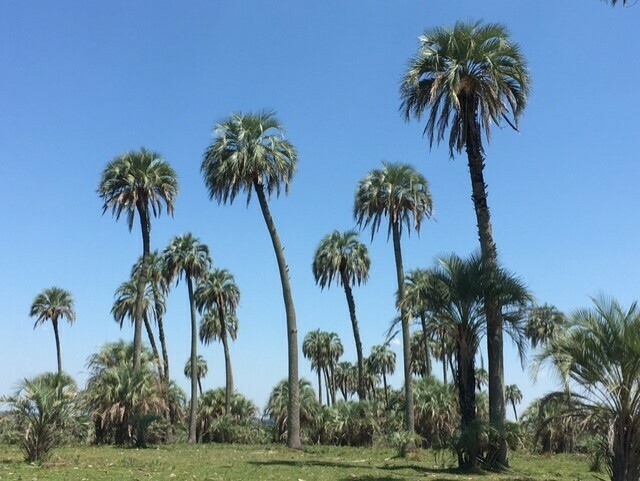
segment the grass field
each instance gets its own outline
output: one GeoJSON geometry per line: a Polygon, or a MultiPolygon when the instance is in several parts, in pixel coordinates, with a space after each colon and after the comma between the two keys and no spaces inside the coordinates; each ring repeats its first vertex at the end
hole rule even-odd
{"type": "Polygon", "coordinates": [[[56,449],[48,461],[39,466],[23,463],[20,452],[14,447],[2,445],[0,449],[0,480],[22,480],[29,481],[48,480],[71,481],[108,480],[154,480],[258,481],[264,480],[319,481],[378,481],[411,480],[446,481],[475,479],[484,481],[531,480],[585,481],[599,479],[588,472],[587,459],[576,455],[562,455],[547,457],[519,454],[512,455],[512,467],[510,471],[499,473],[480,472],[476,473],[462,472],[449,466],[455,462],[448,456],[443,467],[440,457],[437,463],[432,452],[423,450],[413,459],[395,458],[392,451],[378,449],[309,447],[301,452],[292,452],[281,446],[187,445],[165,446],[141,450],[106,447],[71,447],[56,449]]]}

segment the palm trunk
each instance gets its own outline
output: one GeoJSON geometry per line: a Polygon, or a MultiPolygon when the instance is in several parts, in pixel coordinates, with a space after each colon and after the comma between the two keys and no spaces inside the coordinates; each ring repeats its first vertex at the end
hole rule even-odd
{"type": "Polygon", "coordinates": [[[347,300],[353,331],[357,354],[358,381],[357,392],[360,400],[366,400],[366,390],[364,376],[364,360],[360,335],[356,314],[355,305],[351,287],[349,283],[349,279],[345,271],[341,269],[340,273],[347,300]]]}
{"type": "MultiPolygon", "coordinates": [[[[457,357],[458,361],[457,378],[461,419],[461,431],[464,432],[470,429],[476,418],[476,391],[474,351],[470,345],[465,332],[459,328],[457,344],[457,357]]],[[[470,440],[468,437],[467,445],[463,447],[463,452],[459,454],[460,467],[476,466],[477,444],[477,440],[470,440]]]]}
{"type": "Polygon", "coordinates": [[[152,350],[153,356],[157,366],[160,383],[164,378],[164,376],[162,364],[155,340],[151,324],[150,323],[147,314],[143,312],[143,318],[144,324],[152,350]]]}
{"type": "Polygon", "coordinates": [[[428,377],[432,375],[432,369],[430,352],[428,336],[427,329],[426,317],[424,313],[421,313],[420,317],[423,333],[424,351],[425,349],[425,369],[426,373],[425,373],[428,377]]]}
{"type": "Polygon", "coordinates": [[[234,389],[233,382],[233,376],[228,341],[226,321],[224,317],[224,313],[220,308],[219,314],[221,322],[221,340],[223,345],[225,361],[225,413],[228,417],[231,413],[231,402],[234,389]]]}
{"type": "Polygon", "coordinates": [[[196,309],[191,276],[187,275],[186,279],[188,290],[190,307],[191,323],[191,356],[190,360],[191,364],[191,398],[189,423],[188,444],[195,444],[197,440],[196,436],[197,420],[198,394],[198,383],[199,379],[197,361],[197,339],[196,309]]]}
{"type": "MultiPolygon", "coordinates": [[[[483,264],[485,270],[484,283],[485,304],[489,381],[489,411],[490,423],[498,429],[503,425],[505,418],[504,385],[503,341],[501,307],[493,292],[494,277],[497,266],[497,250],[493,238],[485,183],[483,174],[484,164],[484,159],[482,154],[481,135],[477,119],[478,99],[462,99],[461,108],[465,110],[463,117],[467,119],[468,125],[468,131],[466,141],[466,149],[472,188],[472,196],[477,220],[478,234],[483,264]]],[[[501,441],[497,461],[501,465],[508,466],[508,454],[506,442],[501,441]]]]}
{"type": "Polygon", "coordinates": [[[147,199],[141,197],[136,205],[138,212],[141,226],[143,245],[143,251],[141,269],[137,284],[137,292],[135,308],[134,325],[134,352],[133,361],[134,369],[139,369],[141,365],[142,339],[143,309],[143,303],[149,263],[150,247],[150,232],[151,226],[147,199]]]}
{"type": "Polygon", "coordinates": [[[516,405],[514,401],[512,401],[512,405],[514,413],[516,423],[517,421],[518,423],[518,417],[516,409],[516,405]]]}
{"type": "Polygon", "coordinates": [[[157,301],[157,297],[158,293],[155,287],[153,289],[154,297],[156,301],[155,305],[156,317],[158,328],[163,360],[163,380],[162,378],[163,391],[165,395],[165,400],[167,408],[165,416],[167,423],[166,442],[170,444],[174,442],[173,427],[171,420],[170,409],[170,401],[169,394],[170,380],[169,359],[163,323],[162,309],[161,308],[157,301]]]}
{"type": "Polygon", "coordinates": [[[321,380],[322,378],[321,373],[321,369],[319,366],[317,370],[318,378],[318,394],[319,404],[321,407],[323,403],[322,398],[322,385],[321,380]]]}
{"type": "Polygon", "coordinates": [[[332,405],[335,405],[336,401],[336,392],[335,379],[335,375],[333,363],[332,362],[329,366],[330,383],[330,387],[331,395],[332,405]]]}
{"type": "MultiPolygon", "coordinates": [[[[412,387],[411,352],[409,325],[407,315],[404,308],[401,308],[400,314],[402,327],[403,349],[404,373],[405,407],[405,431],[411,434],[415,434],[414,421],[414,416],[412,387]]],[[[392,233],[397,276],[398,292],[398,304],[402,307],[404,296],[404,275],[400,241],[400,234],[398,222],[392,222],[392,233]]],[[[408,451],[415,451],[415,444],[412,440],[407,447],[408,451]]]]}
{"type": "Polygon", "coordinates": [[[57,369],[58,375],[62,375],[62,367],[61,348],[59,334],[58,323],[57,319],[53,318],[52,321],[55,339],[57,356],[57,369]]]}
{"type": "Polygon", "coordinates": [[[323,367],[323,371],[325,380],[325,389],[327,401],[327,406],[331,406],[331,401],[330,384],[328,371],[327,366],[323,367]]]}
{"type": "Polygon", "coordinates": [[[197,379],[199,395],[202,396],[203,392],[201,380],[201,377],[198,375],[197,379]]]}
{"type": "Polygon", "coordinates": [[[288,377],[289,387],[287,441],[288,448],[302,449],[300,434],[300,412],[298,366],[298,348],[296,316],[289,278],[288,269],[284,254],[284,250],[275,227],[261,181],[257,177],[254,181],[254,186],[274,249],[279,271],[283,294],[287,325],[288,355],[288,377]]]}
{"type": "Polygon", "coordinates": [[[389,408],[388,395],[388,389],[386,377],[386,373],[384,370],[382,374],[383,376],[383,384],[384,388],[385,406],[387,410],[389,408]]]}

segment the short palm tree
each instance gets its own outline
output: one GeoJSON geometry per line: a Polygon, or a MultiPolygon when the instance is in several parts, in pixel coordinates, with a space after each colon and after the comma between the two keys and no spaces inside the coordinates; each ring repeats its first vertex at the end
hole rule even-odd
{"type": "Polygon", "coordinates": [[[220,204],[232,203],[240,192],[247,193],[247,202],[250,202],[252,193],[256,194],[271,238],[277,262],[282,287],[287,325],[289,386],[289,424],[287,444],[290,448],[300,448],[300,413],[298,383],[298,348],[296,315],[284,251],[269,208],[268,199],[272,194],[279,196],[283,186],[286,194],[296,170],[297,152],[293,145],[283,137],[284,128],[273,112],[243,114],[235,113],[217,125],[214,130],[216,137],[214,141],[205,152],[201,170],[211,199],[215,199],[220,204]]]}
{"type": "Polygon", "coordinates": [[[370,262],[368,251],[365,245],[359,241],[357,232],[353,231],[343,232],[335,231],[322,239],[316,250],[312,266],[313,273],[317,284],[323,289],[331,286],[332,281],[343,286],[347,301],[356,346],[358,375],[358,395],[361,400],[366,399],[366,390],[364,372],[364,360],[360,335],[352,290],[352,285],[366,283],[369,274],[370,262]]]}
{"type": "Polygon", "coordinates": [[[549,363],[564,381],[565,392],[558,392],[558,396],[569,394],[573,402],[565,408],[565,415],[586,419],[607,441],[606,461],[611,481],[630,481],[640,479],[640,309],[635,301],[628,309],[622,307],[618,301],[602,296],[593,299],[594,307],[577,310],[568,317],[566,330],[543,346],[542,351],[536,358],[536,364],[549,363]]]}
{"type": "MultiPolygon", "coordinates": [[[[206,359],[202,355],[198,355],[196,361],[195,378],[196,376],[200,397],[203,394],[202,383],[201,384],[202,379],[206,377],[208,373],[208,365],[206,359]]],[[[192,365],[190,357],[185,364],[184,369],[184,374],[187,379],[192,380],[192,365]]]]}
{"type": "MultiPolygon", "coordinates": [[[[467,260],[454,254],[437,260],[437,266],[429,270],[428,274],[431,278],[426,294],[426,304],[430,313],[442,323],[455,346],[456,372],[462,431],[468,430],[475,423],[477,410],[476,395],[477,384],[476,379],[475,358],[479,350],[482,336],[487,333],[486,312],[484,308],[484,265],[480,256],[472,255],[467,260]]],[[[526,287],[517,277],[503,269],[499,269],[492,284],[493,294],[498,300],[505,331],[512,337],[522,357],[524,351],[525,342],[524,327],[527,309],[532,299],[526,287]]],[[[458,453],[460,466],[475,465],[478,454],[472,442],[468,451],[458,453]]]]}
{"type": "MultiPolygon", "coordinates": [[[[135,310],[137,302],[137,288],[138,282],[134,271],[134,277],[120,285],[115,292],[115,300],[111,310],[111,313],[122,330],[125,319],[129,319],[133,322],[135,314],[135,310]]],[[[151,324],[149,319],[154,315],[152,291],[147,283],[145,290],[143,301],[143,321],[154,357],[156,361],[160,379],[164,379],[164,373],[163,364],[160,358],[151,324]]]]}
{"type": "Polygon", "coordinates": [[[132,230],[136,211],[138,214],[142,232],[143,248],[141,272],[137,285],[138,300],[135,310],[134,344],[135,348],[134,363],[135,368],[140,367],[140,358],[142,347],[143,299],[150,252],[151,213],[156,217],[162,213],[163,201],[169,214],[173,215],[174,202],[178,192],[177,175],[170,165],[157,153],[142,148],[138,151],[129,151],[109,162],[102,173],[98,193],[103,202],[103,214],[110,208],[117,221],[122,213],[126,213],[129,230],[132,230]]]}
{"type": "Polygon", "coordinates": [[[516,404],[520,404],[522,402],[523,396],[522,392],[520,390],[517,385],[514,384],[505,386],[505,396],[506,402],[510,403],[513,409],[516,422],[518,421],[518,416],[516,408],[516,404]]]}
{"type": "MultiPolygon", "coordinates": [[[[335,375],[336,388],[340,391],[343,397],[344,401],[347,401],[349,396],[350,396],[356,391],[356,387],[358,383],[358,371],[357,366],[353,366],[349,361],[343,361],[336,366],[335,375]]],[[[365,389],[366,391],[366,384],[365,389]]]]}
{"type": "Polygon", "coordinates": [[[71,324],[75,323],[76,316],[73,297],[68,291],[58,287],[52,287],[43,291],[35,297],[30,309],[30,316],[36,318],[34,329],[40,324],[44,324],[47,320],[51,322],[53,327],[55,339],[57,355],[57,364],[58,374],[62,374],[62,359],[59,332],[59,320],[65,319],[71,324]]]}
{"type": "Polygon", "coordinates": [[[192,444],[196,442],[197,414],[197,379],[196,374],[198,333],[197,329],[195,296],[194,291],[194,284],[203,281],[213,262],[209,255],[209,249],[190,233],[173,238],[163,253],[166,279],[169,285],[175,278],[177,284],[183,277],[187,285],[189,299],[191,320],[191,396],[189,428],[189,436],[188,441],[192,444]]]}
{"type": "Polygon", "coordinates": [[[391,350],[387,344],[382,345],[377,345],[372,347],[369,359],[371,368],[374,374],[382,376],[384,389],[385,401],[385,405],[389,407],[388,394],[387,375],[391,375],[395,372],[396,362],[396,354],[391,350]]]}
{"type": "Polygon", "coordinates": [[[326,352],[326,358],[325,375],[326,385],[328,389],[328,396],[330,396],[332,406],[336,401],[336,394],[335,371],[336,367],[339,363],[340,358],[344,352],[344,348],[338,335],[334,332],[323,333],[324,340],[324,348],[326,352]]]}
{"type": "Polygon", "coordinates": [[[322,395],[322,373],[324,372],[327,362],[326,356],[327,354],[324,343],[324,333],[318,329],[307,333],[303,340],[302,347],[303,356],[311,361],[311,369],[317,371],[318,385],[318,401],[321,406],[323,404],[322,395]]]}
{"type": "MultiPolygon", "coordinates": [[[[506,28],[499,24],[483,24],[479,22],[457,22],[452,29],[440,27],[429,29],[421,36],[418,53],[411,59],[401,86],[401,110],[408,122],[414,116],[418,121],[426,114],[427,121],[424,131],[429,140],[430,146],[443,140],[447,131],[450,156],[466,151],[472,187],[472,194],[483,261],[489,271],[498,269],[497,250],[493,238],[483,170],[485,162],[482,138],[483,132],[488,142],[491,123],[499,124],[503,121],[516,130],[518,121],[526,106],[530,85],[527,63],[517,44],[513,43],[506,28]]],[[[488,336],[490,418],[492,425],[501,426],[505,419],[502,321],[497,300],[491,296],[490,289],[486,286],[485,307],[487,312],[488,336]]],[[[498,461],[506,466],[508,462],[505,442],[502,447],[498,461]]],[[[491,282],[493,276],[487,276],[487,283],[491,282]]]]}
{"type": "Polygon", "coordinates": [[[214,269],[206,277],[195,292],[196,304],[200,312],[205,314],[201,321],[200,338],[206,345],[214,339],[219,339],[223,345],[225,361],[226,385],[226,413],[230,414],[233,391],[233,374],[228,339],[235,341],[237,337],[238,323],[235,314],[240,301],[240,291],[232,274],[227,269],[214,269]]]}
{"type": "Polygon", "coordinates": [[[398,289],[397,298],[402,328],[405,400],[405,428],[407,432],[414,434],[414,420],[413,405],[409,321],[404,305],[404,274],[401,247],[401,235],[404,227],[409,233],[412,227],[419,233],[423,220],[430,217],[432,213],[432,202],[427,180],[411,166],[402,164],[391,164],[383,163],[382,168],[371,171],[358,185],[355,197],[354,216],[360,228],[371,227],[372,238],[378,230],[384,217],[388,218],[388,236],[392,237],[393,241],[398,289]]]}

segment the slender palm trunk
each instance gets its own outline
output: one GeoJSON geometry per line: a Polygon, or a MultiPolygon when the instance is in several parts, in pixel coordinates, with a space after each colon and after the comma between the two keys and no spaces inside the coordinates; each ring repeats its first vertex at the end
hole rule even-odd
{"type": "Polygon", "coordinates": [[[328,370],[326,366],[325,367],[324,365],[323,370],[325,381],[325,389],[327,401],[327,406],[331,406],[331,401],[330,384],[328,370]]]}
{"type": "Polygon", "coordinates": [[[166,442],[170,444],[174,442],[173,427],[170,411],[170,400],[169,396],[170,378],[169,359],[163,323],[162,309],[157,301],[157,296],[158,294],[154,286],[154,297],[156,300],[155,306],[156,314],[156,319],[158,328],[163,360],[163,372],[162,387],[167,408],[166,411],[165,416],[167,423],[166,442]]]}
{"type": "Polygon", "coordinates": [[[56,318],[52,318],[52,322],[54,333],[56,346],[57,358],[57,369],[58,375],[62,375],[62,365],[61,348],[59,334],[58,321],[56,318]]]}
{"type": "Polygon", "coordinates": [[[225,413],[228,417],[231,413],[231,402],[234,389],[233,382],[233,377],[231,361],[228,342],[228,336],[226,322],[224,314],[220,309],[219,314],[221,321],[221,340],[223,345],[225,362],[225,376],[226,380],[225,387],[225,413]]]}
{"type": "Polygon", "coordinates": [[[512,400],[511,402],[513,409],[514,413],[515,421],[518,422],[518,416],[517,414],[515,401],[512,400]]]}
{"type": "Polygon", "coordinates": [[[201,376],[198,375],[197,379],[199,395],[202,396],[203,392],[201,380],[202,379],[201,376]]]}
{"type": "Polygon", "coordinates": [[[148,203],[146,198],[140,198],[137,204],[137,208],[140,220],[143,244],[143,250],[141,270],[137,283],[137,292],[134,316],[134,354],[133,359],[134,369],[139,369],[141,365],[142,339],[143,310],[143,305],[145,286],[147,279],[150,251],[150,232],[151,226],[148,208],[148,203]]]}
{"type": "Polygon", "coordinates": [[[330,386],[332,405],[335,405],[336,401],[336,392],[335,379],[334,366],[332,362],[329,366],[330,386]]]}
{"type": "Polygon", "coordinates": [[[320,406],[322,406],[323,402],[322,397],[322,382],[321,384],[322,375],[321,377],[322,371],[320,367],[319,366],[317,370],[318,378],[318,397],[320,406]]]}
{"type": "Polygon", "coordinates": [[[164,378],[163,368],[156,342],[154,336],[151,324],[150,323],[147,314],[143,312],[143,320],[144,324],[152,351],[154,359],[156,363],[158,371],[159,379],[161,383],[164,378]]]}
{"type": "Polygon", "coordinates": [[[382,372],[383,378],[384,394],[385,400],[385,406],[387,410],[389,408],[388,395],[388,387],[386,377],[386,371],[384,371],[382,372]]]}
{"type": "MultiPolygon", "coordinates": [[[[403,349],[404,377],[405,403],[405,431],[411,434],[415,434],[414,421],[414,415],[412,387],[411,352],[410,337],[408,317],[403,307],[400,313],[402,327],[403,349]]],[[[397,276],[398,292],[398,304],[402,306],[404,297],[404,276],[403,265],[400,241],[400,234],[398,222],[392,222],[392,233],[397,276]]],[[[407,447],[408,451],[415,451],[415,444],[412,440],[407,447]]]]}
{"type": "Polygon", "coordinates": [[[429,342],[427,330],[427,325],[425,313],[421,313],[420,317],[423,333],[424,350],[425,360],[425,371],[426,376],[432,376],[432,369],[429,342]]]}
{"type": "Polygon", "coordinates": [[[341,269],[340,273],[347,300],[353,331],[357,354],[358,381],[357,392],[360,400],[366,400],[366,391],[364,375],[364,360],[360,335],[356,314],[355,305],[351,287],[349,283],[349,279],[345,271],[341,269]]]}
{"type": "MultiPolygon", "coordinates": [[[[485,183],[483,174],[484,164],[481,142],[481,133],[477,120],[478,98],[467,98],[462,100],[462,107],[465,111],[463,115],[468,121],[468,133],[466,141],[466,149],[472,188],[472,195],[477,221],[478,233],[484,269],[486,273],[484,289],[485,297],[485,311],[487,322],[487,340],[489,383],[489,415],[491,424],[499,428],[503,425],[505,418],[503,341],[501,307],[492,290],[497,263],[497,250],[493,237],[485,183]]],[[[501,465],[508,466],[508,448],[506,442],[501,440],[497,461],[501,465]]]]}
{"type": "Polygon", "coordinates": [[[284,254],[284,249],[278,236],[261,181],[257,177],[254,181],[254,186],[260,205],[273,245],[278,266],[282,287],[287,323],[288,355],[288,377],[289,387],[287,441],[287,447],[294,449],[302,449],[300,434],[300,412],[298,366],[298,348],[296,316],[289,278],[288,268],[284,254]]]}
{"type": "Polygon", "coordinates": [[[186,280],[188,291],[190,307],[191,323],[191,356],[190,360],[191,364],[191,396],[188,440],[189,444],[195,444],[197,440],[196,436],[197,420],[198,390],[199,380],[197,362],[197,339],[196,308],[195,303],[192,280],[190,276],[186,274],[186,280]]]}

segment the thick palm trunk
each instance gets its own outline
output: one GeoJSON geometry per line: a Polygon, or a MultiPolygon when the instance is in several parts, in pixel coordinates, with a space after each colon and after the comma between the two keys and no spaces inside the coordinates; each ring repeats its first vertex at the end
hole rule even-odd
{"type": "Polygon", "coordinates": [[[152,349],[152,353],[157,366],[159,378],[161,382],[164,378],[163,368],[162,363],[160,356],[154,336],[152,328],[147,315],[143,312],[143,318],[145,329],[147,333],[150,345],[152,349]]]}
{"type": "MultiPolygon", "coordinates": [[[[461,420],[461,431],[464,432],[470,428],[476,419],[476,391],[475,368],[475,362],[472,349],[469,345],[464,332],[459,332],[457,355],[458,360],[457,379],[459,397],[461,420]]],[[[477,444],[478,440],[472,440],[468,438],[467,445],[463,447],[463,452],[459,452],[459,463],[461,467],[475,466],[477,455],[477,444]]]]}
{"type": "Polygon", "coordinates": [[[287,442],[288,447],[294,449],[302,449],[300,434],[300,412],[298,366],[298,348],[296,316],[289,278],[288,269],[284,254],[284,250],[276,230],[274,221],[271,215],[263,186],[257,177],[254,181],[254,186],[260,205],[272,242],[278,266],[283,294],[287,325],[288,353],[288,378],[289,386],[287,442]]]}
{"type": "Polygon", "coordinates": [[[57,358],[57,369],[58,375],[62,375],[62,367],[61,348],[59,334],[58,323],[57,319],[52,319],[53,328],[54,332],[56,346],[57,358]]]}
{"type": "MultiPolygon", "coordinates": [[[[462,108],[466,111],[463,116],[468,120],[468,133],[466,141],[466,149],[472,188],[472,196],[477,220],[478,234],[485,273],[484,279],[485,311],[487,322],[487,340],[489,383],[489,411],[490,423],[499,429],[503,424],[505,419],[504,384],[503,340],[501,308],[498,300],[493,293],[494,274],[497,268],[497,250],[493,238],[487,197],[486,186],[483,175],[484,163],[482,152],[480,127],[477,122],[477,99],[463,99],[462,108]]],[[[497,461],[504,466],[508,466],[508,456],[507,445],[505,441],[501,441],[497,461]]]]}
{"type": "Polygon", "coordinates": [[[420,317],[423,333],[424,352],[425,358],[425,368],[426,372],[425,373],[428,377],[432,375],[432,370],[431,359],[427,327],[426,316],[422,312],[420,317]]]}
{"type": "Polygon", "coordinates": [[[150,231],[151,227],[148,209],[148,203],[146,199],[140,198],[137,204],[137,208],[140,220],[143,244],[143,250],[141,270],[137,283],[137,291],[134,315],[134,352],[133,361],[134,369],[139,369],[141,365],[142,339],[143,309],[143,302],[149,264],[150,246],[150,231]]]}
{"type": "Polygon", "coordinates": [[[225,413],[228,417],[231,413],[231,402],[234,389],[233,382],[233,377],[231,361],[228,342],[228,334],[223,312],[218,312],[221,320],[221,338],[224,350],[225,366],[225,413]]]}
{"type": "Polygon", "coordinates": [[[197,440],[196,436],[197,420],[198,392],[198,383],[199,379],[197,361],[197,339],[196,309],[191,276],[186,275],[186,279],[188,290],[191,320],[191,355],[190,359],[191,365],[191,397],[189,423],[188,440],[188,444],[195,444],[197,440]]]}
{"type": "Polygon", "coordinates": [[[347,300],[357,353],[358,382],[357,391],[359,399],[364,401],[366,398],[366,391],[364,375],[364,360],[360,335],[359,328],[356,315],[355,304],[348,276],[344,270],[340,270],[341,278],[347,300]]]}
{"type": "MultiPolygon", "coordinates": [[[[405,431],[411,434],[415,434],[414,421],[414,416],[412,387],[411,352],[410,337],[408,317],[403,307],[400,313],[402,328],[403,350],[404,378],[405,402],[405,431]]],[[[399,227],[397,222],[392,222],[392,233],[397,276],[398,292],[398,296],[397,303],[402,306],[404,297],[404,276],[403,265],[400,241],[400,234],[399,227]]],[[[412,440],[406,448],[410,451],[415,450],[415,444],[412,440]]]]}

